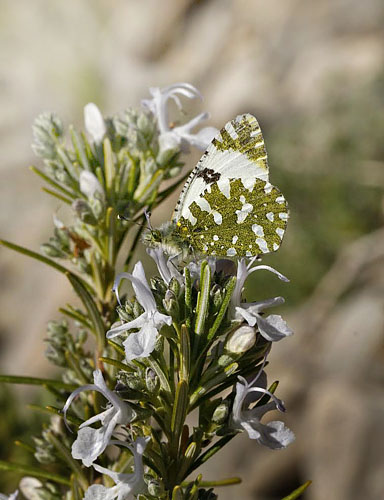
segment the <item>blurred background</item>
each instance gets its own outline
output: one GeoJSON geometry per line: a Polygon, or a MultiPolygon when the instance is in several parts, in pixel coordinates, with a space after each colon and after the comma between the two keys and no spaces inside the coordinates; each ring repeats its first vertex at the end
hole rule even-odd
{"type": "MultiPolygon", "coordinates": [[[[298,439],[285,451],[266,450],[243,435],[235,440],[202,471],[206,480],[241,475],[242,485],[218,491],[222,500],[277,500],[309,478],[314,482],[303,498],[310,500],[370,500],[384,498],[384,196],[384,5],[382,0],[324,0],[315,3],[302,0],[76,0],[56,1],[0,0],[0,236],[36,250],[48,239],[53,228],[52,213],[61,207],[42,193],[40,181],[28,171],[28,165],[37,161],[30,150],[32,121],[43,110],[56,111],[66,123],[82,124],[82,106],[93,100],[106,116],[139,104],[150,86],[161,86],[184,80],[198,86],[205,100],[187,105],[193,114],[207,109],[213,115],[209,123],[219,128],[238,113],[253,112],[261,124],[269,155],[272,183],[280,187],[290,204],[291,216],[283,247],[264,261],[291,278],[289,285],[261,272],[248,281],[248,297],[261,299],[279,294],[286,297],[285,315],[296,335],[273,347],[268,381],[280,380],[278,395],[284,399],[289,412],[283,417],[298,439]]],[[[64,277],[33,261],[0,248],[0,372],[47,377],[52,369],[45,359],[43,342],[47,320],[60,318],[57,308],[72,297],[64,277]]],[[[24,404],[42,397],[26,388],[0,387],[0,459],[24,460],[12,442],[35,431],[39,419],[24,404]]],[[[2,475],[0,491],[13,491],[17,484],[17,477],[2,475]]],[[[169,218],[175,198],[155,216],[155,223],[169,218]]],[[[199,156],[197,152],[187,157],[187,168],[192,168],[199,156]]]]}

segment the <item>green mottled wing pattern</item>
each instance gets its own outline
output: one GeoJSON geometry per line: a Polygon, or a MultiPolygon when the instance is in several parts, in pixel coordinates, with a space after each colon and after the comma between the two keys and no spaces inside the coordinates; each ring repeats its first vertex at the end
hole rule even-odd
{"type": "Polygon", "coordinates": [[[253,188],[245,187],[241,179],[229,179],[230,193],[223,193],[217,182],[211,184],[201,196],[189,206],[193,219],[197,221],[193,225],[188,218],[181,217],[178,222],[177,229],[180,237],[187,239],[192,247],[203,254],[230,257],[248,257],[275,251],[279,248],[285,231],[288,217],[288,207],[285,199],[279,190],[268,182],[255,178],[253,188]]]}
{"type": "Polygon", "coordinates": [[[249,114],[243,114],[228,122],[218,133],[189,176],[174,210],[173,220],[177,221],[180,217],[189,218],[193,222],[189,209],[191,204],[205,191],[208,185],[216,181],[223,192],[229,192],[229,179],[241,179],[245,187],[253,187],[255,177],[268,181],[268,170],[267,155],[263,137],[259,124],[255,117],[249,114]]]}

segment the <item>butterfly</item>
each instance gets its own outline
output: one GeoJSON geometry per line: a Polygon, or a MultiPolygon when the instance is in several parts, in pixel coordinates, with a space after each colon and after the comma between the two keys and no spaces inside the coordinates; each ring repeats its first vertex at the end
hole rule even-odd
{"type": "Polygon", "coordinates": [[[174,211],[171,221],[165,223],[157,229],[150,229],[144,234],[143,242],[150,247],[159,247],[171,257],[179,256],[184,259],[192,255],[203,255],[222,257],[251,257],[275,251],[279,248],[285,231],[288,218],[288,208],[286,200],[280,191],[269,182],[269,172],[265,144],[259,124],[255,117],[250,114],[242,114],[227,123],[214,138],[186,181],[174,211]]]}

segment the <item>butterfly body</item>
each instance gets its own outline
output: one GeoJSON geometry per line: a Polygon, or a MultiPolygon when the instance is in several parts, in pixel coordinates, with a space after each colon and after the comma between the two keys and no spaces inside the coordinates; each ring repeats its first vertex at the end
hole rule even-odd
{"type": "Polygon", "coordinates": [[[251,114],[240,115],[226,125],[214,139],[188,178],[175,208],[172,221],[162,225],[159,229],[151,230],[144,235],[144,242],[151,247],[159,246],[170,256],[180,255],[184,260],[188,255],[211,255],[221,257],[250,257],[278,250],[284,234],[288,217],[288,208],[284,197],[278,189],[270,184],[266,152],[264,142],[258,122],[251,114]]]}

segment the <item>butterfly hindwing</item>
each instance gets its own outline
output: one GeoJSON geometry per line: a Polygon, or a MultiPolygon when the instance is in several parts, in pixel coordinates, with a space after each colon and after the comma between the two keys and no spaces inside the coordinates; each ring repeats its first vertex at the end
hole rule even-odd
{"type": "Polygon", "coordinates": [[[241,179],[229,179],[229,198],[220,188],[218,182],[211,184],[201,196],[192,203],[190,207],[191,218],[181,217],[178,222],[178,227],[181,235],[188,234],[193,247],[207,255],[225,256],[234,257],[253,256],[274,251],[278,249],[284,234],[288,217],[288,208],[285,199],[279,190],[268,182],[255,178],[253,187],[249,188],[245,187],[241,179]]]}
{"type": "Polygon", "coordinates": [[[212,183],[217,182],[222,192],[229,194],[229,179],[241,179],[245,187],[252,187],[256,178],[268,181],[268,170],[267,155],[261,130],[256,118],[249,114],[244,114],[238,116],[226,124],[216,136],[190,175],[183,189],[174,211],[173,220],[177,221],[182,217],[190,219],[190,206],[212,183]]]}

